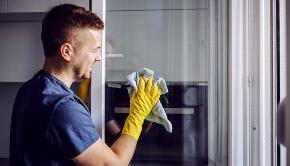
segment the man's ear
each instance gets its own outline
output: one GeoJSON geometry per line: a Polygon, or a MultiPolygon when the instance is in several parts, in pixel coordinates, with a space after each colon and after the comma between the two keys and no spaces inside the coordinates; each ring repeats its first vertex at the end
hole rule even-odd
{"type": "Polygon", "coordinates": [[[69,62],[71,59],[73,55],[73,49],[72,45],[68,43],[65,43],[61,45],[60,50],[61,57],[66,61],[69,62]]]}

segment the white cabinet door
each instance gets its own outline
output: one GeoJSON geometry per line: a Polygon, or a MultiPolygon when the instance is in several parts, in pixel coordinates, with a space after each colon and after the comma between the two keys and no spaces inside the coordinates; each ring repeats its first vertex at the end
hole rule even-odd
{"type": "Polygon", "coordinates": [[[89,9],[89,0],[8,0],[8,11],[9,13],[20,12],[45,12],[47,11],[52,7],[59,4],[68,3],[74,4],[85,7],[85,8],[89,9]]]}
{"type": "Polygon", "coordinates": [[[0,13],[6,13],[7,11],[7,0],[0,0],[0,13]]]}

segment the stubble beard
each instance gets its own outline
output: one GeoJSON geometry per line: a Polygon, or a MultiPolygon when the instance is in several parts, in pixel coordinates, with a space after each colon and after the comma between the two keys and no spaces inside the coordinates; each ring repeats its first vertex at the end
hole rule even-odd
{"type": "Polygon", "coordinates": [[[87,73],[86,73],[82,75],[82,79],[89,79],[91,76],[91,72],[87,73]]]}
{"type": "Polygon", "coordinates": [[[91,78],[91,75],[92,71],[86,72],[82,74],[81,71],[81,69],[79,67],[75,66],[74,66],[73,70],[74,76],[76,80],[87,79],[91,78]]]}
{"type": "Polygon", "coordinates": [[[81,78],[83,77],[80,72],[80,68],[76,66],[73,67],[74,78],[77,80],[83,79],[81,78]]]}

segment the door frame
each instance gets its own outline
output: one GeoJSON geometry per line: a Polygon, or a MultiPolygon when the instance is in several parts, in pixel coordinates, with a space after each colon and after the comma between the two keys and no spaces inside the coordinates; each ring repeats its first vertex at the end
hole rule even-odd
{"type": "Polygon", "coordinates": [[[275,108],[273,103],[275,98],[274,77],[273,34],[273,8],[274,4],[272,0],[260,0],[256,1],[246,0],[242,1],[238,0],[231,0],[229,3],[229,89],[229,156],[229,165],[236,166],[245,166],[256,165],[271,166],[276,164],[276,153],[274,144],[275,136],[275,129],[272,125],[275,124],[275,108]]]}

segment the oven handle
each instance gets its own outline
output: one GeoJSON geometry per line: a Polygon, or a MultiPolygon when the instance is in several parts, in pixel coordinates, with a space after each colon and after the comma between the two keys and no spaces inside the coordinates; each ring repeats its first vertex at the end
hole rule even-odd
{"type": "MultiPolygon", "coordinates": [[[[194,108],[164,108],[165,112],[168,114],[180,114],[189,115],[194,114],[194,108]]],[[[115,107],[114,112],[117,113],[129,113],[129,108],[127,107],[115,107]]]]}

